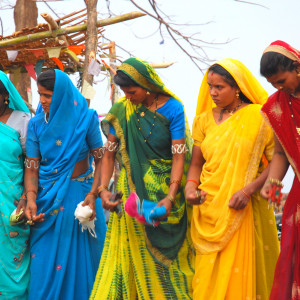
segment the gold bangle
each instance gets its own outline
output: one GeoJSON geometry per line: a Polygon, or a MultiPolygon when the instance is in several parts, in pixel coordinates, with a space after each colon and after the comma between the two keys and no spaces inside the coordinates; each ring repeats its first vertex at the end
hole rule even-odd
{"type": "Polygon", "coordinates": [[[176,204],[175,198],[172,196],[168,194],[167,197],[170,201],[172,204],[172,206],[176,204]]]}
{"type": "Polygon", "coordinates": [[[279,187],[283,188],[283,184],[282,183],[279,179],[269,178],[269,182],[272,186],[274,184],[278,186],[279,187]]]}
{"type": "Polygon", "coordinates": [[[105,190],[108,190],[108,186],[104,185],[100,185],[97,189],[97,193],[100,197],[101,192],[105,190]]]}
{"type": "Polygon", "coordinates": [[[249,199],[252,197],[248,195],[244,190],[243,188],[242,190],[243,194],[249,199]]]}

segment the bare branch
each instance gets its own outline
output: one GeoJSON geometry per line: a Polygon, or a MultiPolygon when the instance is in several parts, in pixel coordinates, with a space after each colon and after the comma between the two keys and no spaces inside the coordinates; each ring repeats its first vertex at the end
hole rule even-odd
{"type": "Polygon", "coordinates": [[[260,4],[247,1],[239,0],[234,0],[234,1],[248,4],[255,5],[268,9],[269,9],[269,8],[265,6],[260,4]]]}

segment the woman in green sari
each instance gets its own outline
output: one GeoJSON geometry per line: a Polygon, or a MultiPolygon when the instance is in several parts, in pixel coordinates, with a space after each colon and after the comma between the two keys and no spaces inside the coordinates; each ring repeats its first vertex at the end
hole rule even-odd
{"type": "Polygon", "coordinates": [[[175,95],[166,88],[154,70],[148,63],[135,58],[129,58],[120,66],[115,77],[115,83],[119,85],[125,94],[119,101],[115,103],[102,123],[102,127],[107,135],[107,149],[103,158],[101,172],[101,185],[98,190],[102,200],[103,207],[112,211],[121,202],[123,214],[120,218],[116,213],[112,213],[109,222],[104,248],[91,299],[192,299],[191,285],[194,271],[194,255],[190,235],[190,207],[186,206],[183,190],[186,179],[187,164],[190,158],[191,139],[182,103],[175,95]],[[131,192],[135,192],[141,200],[146,199],[160,207],[164,206],[166,213],[162,216],[160,224],[156,226],[142,224],[124,212],[124,204],[131,192]],[[114,167],[114,161],[117,150],[120,155],[121,170],[116,190],[124,192],[122,201],[113,203],[110,200],[111,194],[107,189],[114,167]]]}
{"type": "Polygon", "coordinates": [[[1,153],[0,158],[0,254],[0,299],[27,299],[29,280],[29,265],[30,259],[28,246],[29,234],[29,226],[23,223],[17,218],[14,219],[15,223],[10,223],[10,216],[18,204],[17,213],[21,219],[23,216],[21,209],[25,210],[26,198],[23,194],[23,155],[25,152],[25,147],[27,127],[30,117],[29,111],[21,97],[5,73],[0,70],[0,149],[1,153]]]}

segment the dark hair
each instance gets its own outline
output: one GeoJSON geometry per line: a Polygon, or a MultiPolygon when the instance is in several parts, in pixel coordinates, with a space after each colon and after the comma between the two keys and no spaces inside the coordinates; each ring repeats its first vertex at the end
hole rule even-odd
{"type": "Polygon", "coordinates": [[[123,72],[119,70],[115,76],[114,77],[114,82],[121,87],[140,86],[126,74],[123,72]]]}
{"type": "Polygon", "coordinates": [[[0,79],[0,95],[7,96],[9,96],[9,93],[5,87],[2,81],[0,79]]]}
{"type": "Polygon", "coordinates": [[[289,58],[282,54],[275,52],[267,52],[262,55],[260,63],[260,71],[261,75],[265,77],[269,77],[278,73],[278,72],[293,71],[296,67],[293,60],[289,58]]]}
{"type": "Polygon", "coordinates": [[[54,91],[55,79],[55,71],[52,69],[45,71],[40,74],[37,78],[37,84],[39,84],[45,88],[46,89],[50,91],[54,91]]]}
{"type": "MultiPolygon", "coordinates": [[[[215,73],[223,77],[224,81],[230,85],[232,87],[237,87],[238,89],[238,85],[231,74],[224,68],[220,65],[218,64],[214,64],[208,69],[209,73],[210,71],[215,73]]],[[[252,100],[248,99],[240,90],[239,97],[243,102],[252,104],[252,100]]]]}

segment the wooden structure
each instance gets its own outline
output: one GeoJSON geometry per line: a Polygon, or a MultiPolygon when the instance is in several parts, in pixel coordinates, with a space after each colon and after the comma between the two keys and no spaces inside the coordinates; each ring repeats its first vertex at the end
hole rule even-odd
{"type": "MultiPolygon", "coordinates": [[[[86,33],[87,28],[86,19],[86,9],[84,9],[65,16],[54,21],[48,14],[41,15],[47,20],[47,23],[39,24],[35,27],[31,28],[25,28],[6,37],[0,36],[0,68],[9,73],[14,73],[16,69],[21,67],[21,72],[27,72],[24,66],[29,65],[36,66],[37,62],[43,60],[43,69],[57,67],[57,60],[49,58],[48,50],[52,48],[61,48],[59,59],[65,72],[69,73],[73,73],[83,68],[85,49],[85,42],[87,38],[86,33]],[[18,51],[17,58],[13,61],[8,59],[7,52],[8,50],[18,51]]],[[[97,21],[97,32],[98,42],[104,31],[103,26],[106,26],[146,15],[137,11],[130,13],[107,19],[97,21]]],[[[97,46],[101,49],[101,43],[97,46]]]]}

